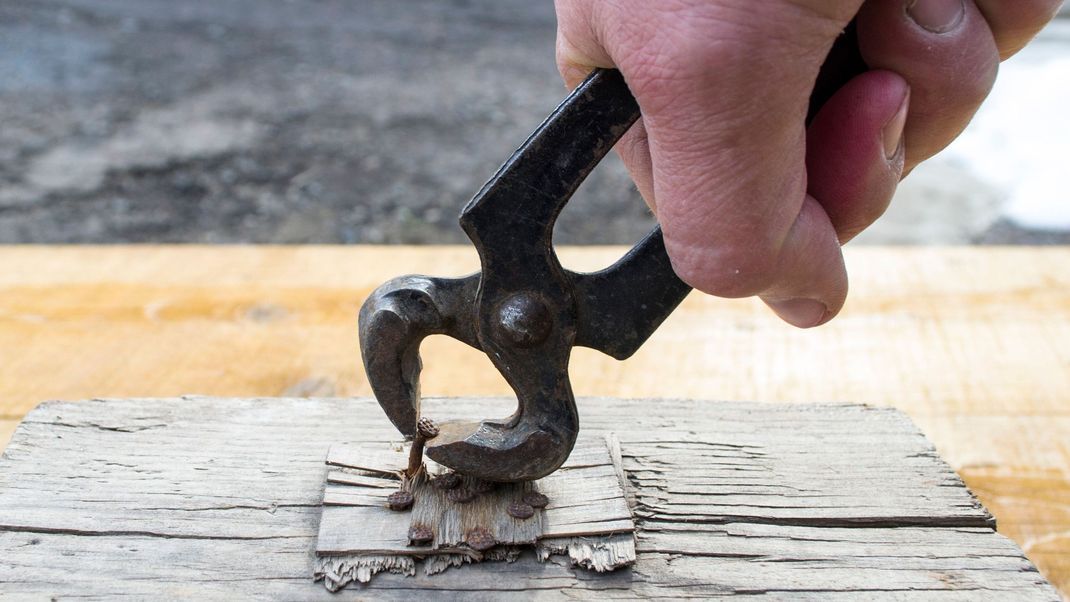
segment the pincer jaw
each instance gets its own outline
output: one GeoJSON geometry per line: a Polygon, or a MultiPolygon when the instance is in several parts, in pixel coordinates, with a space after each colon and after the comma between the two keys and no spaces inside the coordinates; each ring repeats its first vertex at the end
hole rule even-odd
{"type": "Polygon", "coordinates": [[[543,428],[533,427],[522,421],[514,426],[490,421],[452,421],[439,424],[439,434],[427,443],[425,452],[429,458],[462,474],[476,475],[485,480],[500,482],[518,482],[539,479],[553,472],[565,462],[575,443],[577,432],[554,432],[543,428]]]}

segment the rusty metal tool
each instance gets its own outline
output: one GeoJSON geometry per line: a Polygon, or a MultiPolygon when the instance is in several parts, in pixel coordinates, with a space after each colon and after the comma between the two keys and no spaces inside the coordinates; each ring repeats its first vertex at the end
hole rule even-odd
{"type": "Polygon", "coordinates": [[[562,267],[553,248],[552,233],[557,216],[579,185],[639,116],[639,108],[617,70],[596,70],[555,110],[464,208],[459,221],[479,253],[482,272],[456,279],[406,275],[388,282],[372,293],[360,312],[360,341],[366,372],[376,397],[392,423],[406,436],[420,438],[428,457],[463,474],[491,481],[513,482],[540,478],[562,466],[575,442],[580,424],[567,370],[572,346],[594,348],[620,360],[632,355],[692,289],[674,274],[658,227],[613,266],[595,273],[574,273],[562,267]],[[500,420],[440,422],[437,435],[425,441],[416,431],[420,417],[420,342],[432,334],[445,334],[485,352],[515,392],[519,405],[513,416],[500,420]]]}

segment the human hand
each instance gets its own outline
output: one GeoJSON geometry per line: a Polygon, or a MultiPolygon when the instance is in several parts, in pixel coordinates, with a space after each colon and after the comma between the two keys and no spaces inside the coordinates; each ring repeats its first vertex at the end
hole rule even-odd
{"type": "Polygon", "coordinates": [[[836,315],[846,298],[847,278],[840,247],[883,214],[902,175],[949,144],[961,132],[991,88],[1000,61],[1016,53],[1055,15],[1060,0],[558,0],[557,58],[560,71],[571,89],[594,67],[618,67],[640,105],[643,117],[616,146],[639,190],[662,224],[668,253],[679,276],[695,288],[720,297],[760,296],[783,320],[800,327],[818,326],[836,315]],[[816,78],[834,42],[854,18],[860,54],[868,69],[838,87],[807,124],[807,109],[816,78]]]}

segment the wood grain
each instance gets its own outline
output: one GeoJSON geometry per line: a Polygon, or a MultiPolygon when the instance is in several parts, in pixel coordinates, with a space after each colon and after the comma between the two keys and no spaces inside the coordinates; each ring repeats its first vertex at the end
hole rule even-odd
{"type": "MultiPolygon", "coordinates": [[[[782,325],[758,302],[691,296],[634,359],[622,363],[579,348],[573,356],[573,385],[579,395],[811,402],[844,401],[899,407],[908,413],[999,519],[1000,530],[1018,541],[1046,575],[1070,594],[1070,328],[1070,248],[885,248],[861,247],[846,250],[853,288],[846,308],[832,324],[809,332],[782,325]]],[[[459,276],[478,267],[474,251],[464,247],[8,247],[0,248],[0,428],[0,443],[13,422],[42,400],[99,396],[250,395],[368,395],[356,345],[355,316],[364,297],[383,280],[404,272],[459,276]]],[[[443,338],[434,338],[425,343],[424,391],[439,395],[503,395],[509,390],[484,356],[443,338]]],[[[603,267],[621,254],[620,248],[562,249],[563,263],[578,270],[603,267]]],[[[511,410],[502,402],[494,413],[503,417],[511,410]]]]}
{"type": "MultiPolygon", "coordinates": [[[[328,444],[344,438],[388,442],[398,435],[371,399],[183,399],[47,403],[28,415],[0,460],[0,579],[5,593],[19,597],[358,599],[411,600],[417,592],[496,599],[519,593],[584,599],[710,597],[826,600],[849,596],[875,600],[1057,600],[1057,595],[1011,541],[990,529],[990,519],[911,422],[897,410],[855,406],[767,405],[663,400],[637,400],[581,399],[587,435],[613,430],[619,437],[624,470],[636,500],[637,558],[634,568],[599,575],[522,556],[515,562],[463,567],[433,576],[379,575],[369,588],[346,590],[333,596],[309,579],[328,444]]],[[[424,412],[472,419],[484,413],[488,400],[431,399],[424,412]]]]}

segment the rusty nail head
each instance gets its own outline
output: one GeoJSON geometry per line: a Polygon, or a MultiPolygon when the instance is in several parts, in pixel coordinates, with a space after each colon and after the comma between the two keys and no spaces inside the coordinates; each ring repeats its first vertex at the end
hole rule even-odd
{"type": "Polygon", "coordinates": [[[449,490],[454,489],[461,484],[461,478],[457,473],[449,472],[436,477],[432,482],[435,487],[441,490],[449,490]]]}
{"type": "Polygon", "coordinates": [[[429,526],[421,524],[413,524],[408,531],[408,537],[411,544],[417,545],[430,543],[434,538],[434,534],[432,530],[429,526]]]}
{"type": "Polygon", "coordinates": [[[388,507],[392,510],[397,511],[401,511],[409,509],[412,505],[414,501],[413,494],[407,491],[400,490],[390,494],[387,498],[388,507]]]}
{"type": "Polygon", "coordinates": [[[514,518],[521,520],[531,518],[535,512],[534,508],[530,505],[523,502],[512,502],[507,509],[508,514],[514,518]]]}
{"type": "Polygon", "coordinates": [[[494,547],[497,543],[493,536],[484,528],[478,527],[469,531],[466,535],[465,542],[473,549],[480,551],[484,551],[494,547]]]}
{"type": "Polygon", "coordinates": [[[446,495],[447,499],[452,502],[461,504],[471,502],[475,497],[475,493],[468,489],[458,487],[448,491],[446,495]]]}
{"type": "Polygon", "coordinates": [[[426,439],[431,439],[435,437],[439,434],[439,429],[430,418],[423,417],[418,420],[417,429],[419,435],[426,439]]]}
{"type": "Polygon", "coordinates": [[[549,502],[548,497],[541,493],[534,491],[528,491],[522,498],[522,502],[535,508],[544,508],[549,502]]]}

